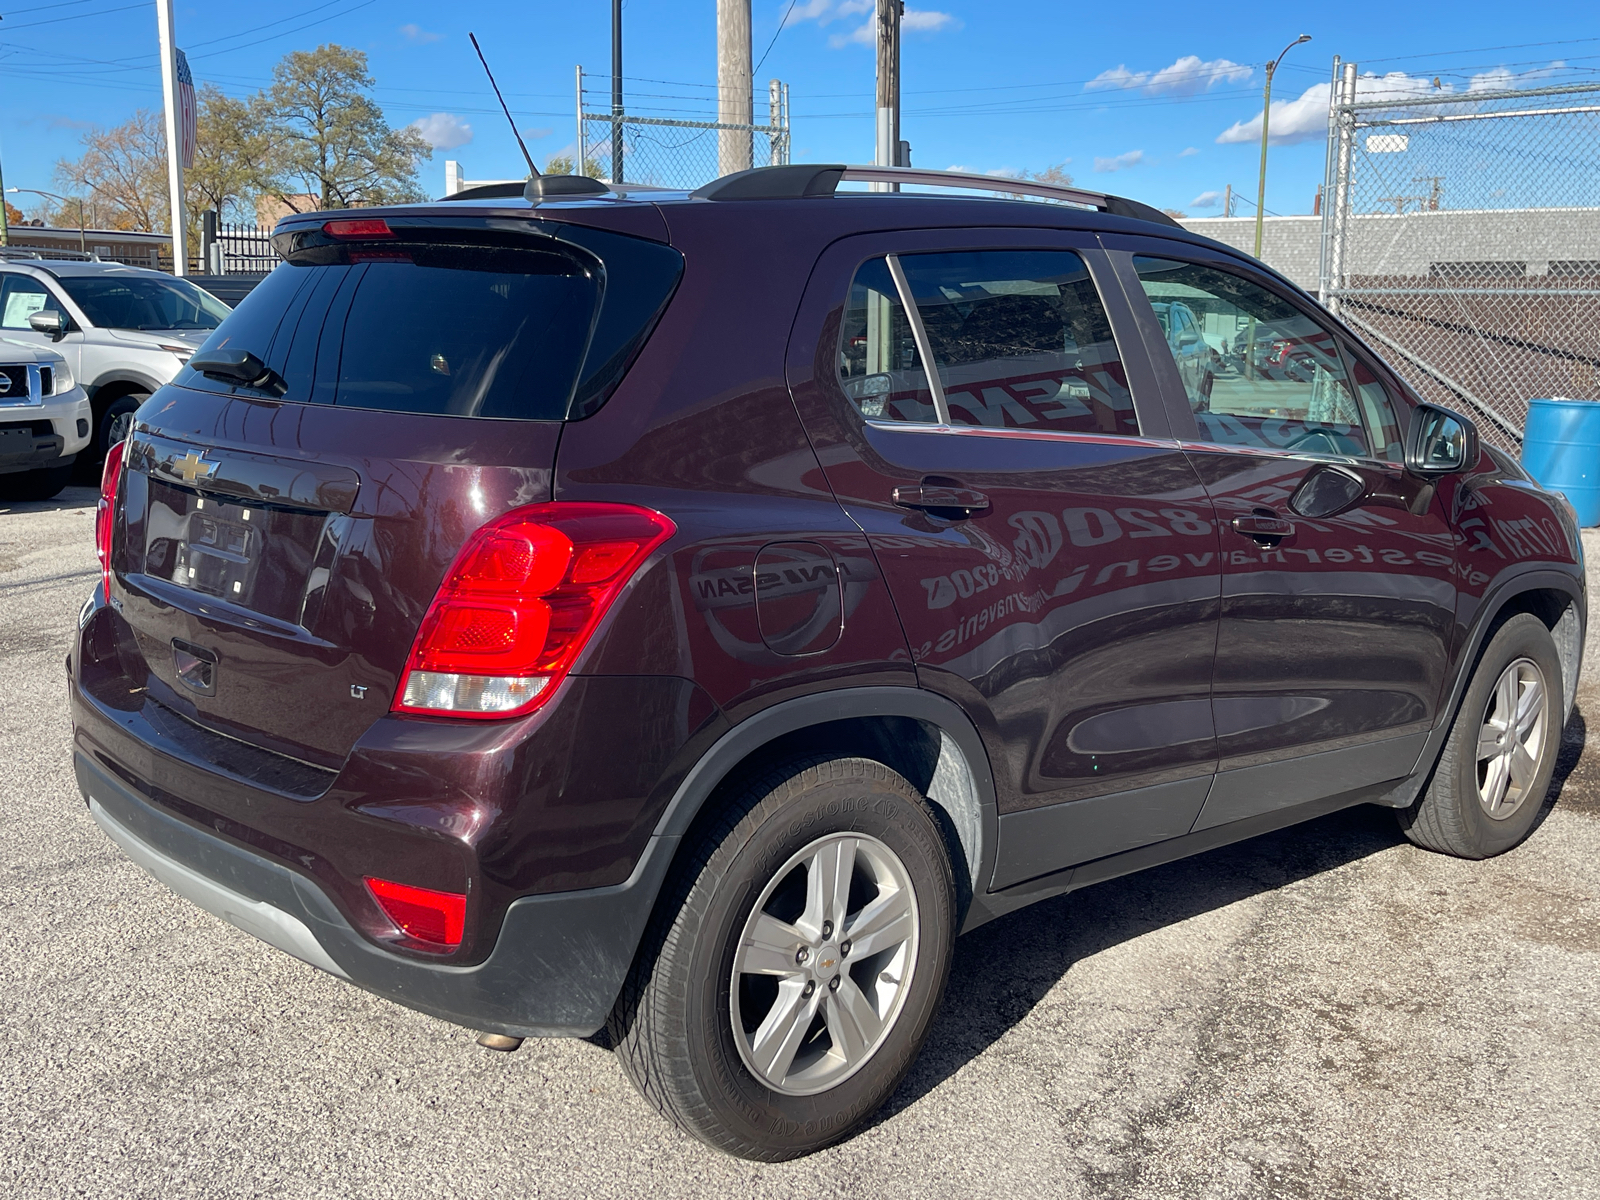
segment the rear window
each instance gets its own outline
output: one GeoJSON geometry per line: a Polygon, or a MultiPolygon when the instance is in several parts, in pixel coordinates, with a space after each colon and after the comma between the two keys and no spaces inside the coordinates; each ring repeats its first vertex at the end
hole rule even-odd
{"type": "MultiPolygon", "coordinates": [[[[397,229],[395,239],[357,244],[302,243],[245,299],[202,349],[249,350],[277,375],[274,393],[289,401],[385,411],[508,419],[556,420],[585,416],[599,407],[652,327],[681,273],[681,255],[667,246],[589,229],[573,230],[582,247],[550,236],[496,237],[500,244],[473,244],[471,232],[397,229]]],[[[226,393],[253,394],[247,389],[189,370],[181,380],[185,386],[226,393]]]]}

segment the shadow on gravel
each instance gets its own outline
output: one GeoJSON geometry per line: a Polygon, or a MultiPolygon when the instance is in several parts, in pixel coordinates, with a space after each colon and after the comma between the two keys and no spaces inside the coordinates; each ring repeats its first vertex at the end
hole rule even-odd
{"type": "Polygon", "coordinates": [[[874,1122],[889,1119],[925,1095],[987,1049],[1026,1016],[1075,963],[1131,939],[1370,856],[1405,841],[1391,811],[1364,805],[1192,858],[1095,885],[1003,917],[958,940],[943,1008],[915,1066],[874,1122]]]}
{"type": "Polygon", "coordinates": [[[1600,765],[1595,756],[1585,757],[1586,737],[1586,724],[1581,704],[1573,712],[1563,733],[1561,748],[1553,776],[1548,801],[1564,810],[1600,814],[1600,765]]]}
{"type": "Polygon", "coordinates": [[[44,501],[23,501],[0,499],[0,517],[10,514],[48,512],[92,508],[97,504],[99,497],[98,487],[69,486],[52,499],[44,501]]]}

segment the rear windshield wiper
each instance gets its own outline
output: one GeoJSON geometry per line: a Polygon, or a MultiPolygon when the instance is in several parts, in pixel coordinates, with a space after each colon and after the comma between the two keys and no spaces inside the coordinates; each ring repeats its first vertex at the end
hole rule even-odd
{"type": "Polygon", "coordinates": [[[197,353],[188,360],[188,366],[208,378],[281,396],[287,393],[287,384],[278,373],[265,365],[259,358],[249,351],[219,349],[197,353]]]}

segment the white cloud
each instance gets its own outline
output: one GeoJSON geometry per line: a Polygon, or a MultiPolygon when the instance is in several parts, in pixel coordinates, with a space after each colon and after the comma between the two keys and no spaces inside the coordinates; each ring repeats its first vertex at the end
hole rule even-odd
{"type": "Polygon", "coordinates": [[[409,41],[420,44],[430,43],[441,39],[443,35],[425,30],[415,23],[409,23],[399,27],[399,32],[409,41]]]}
{"type": "Polygon", "coordinates": [[[1181,158],[1194,156],[1199,154],[1199,150],[1195,147],[1190,146],[1180,152],[1177,157],[1181,158]]]}
{"type": "Polygon", "coordinates": [[[1111,157],[1095,157],[1093,171],[1105,173],[1112,173],[1133,167],[1144,161],[1145,155],[1142,150],[1135,150],[1111,157]]]}
{"type": "Polygon", "coordinates": [[[1239,83],[1248,80],[1253,72],[1252,67],[1223,59],[1205,61],[1194,55],[1185,55],[1158,71],[1130,71],[1124,64],[1103,72],[1085,85],[1085,90],[1122,89],[1138,89],[1149,95],[1194,95],[1210,89],[1220,83],[1239,83]]]}
{"type": "Polygon", "coordinates": [[[436,150],[452,150],[469,143],[474,139],[471,125],[448,113],[434,113],[411,123],[410,127],[414,129],[436,150]]]}
{"type": "MultiPolygon", "coordinates": [[[[932,10],[919,10],[906,7],[900,20],[904,32],[933,33],[943,30],[960,28],[961,23],[951,14],[932,10]]],[[[876,45],[876,19],[874,15],[847,34],[835,34],[830,37],[829,46],[836,49],[854,44],[872,46],[876,45]]],[[[845,0],[835,8],[818,17],[819,24],[825,24],[837,16],[872,11],[872,0],[845,0]]]]}
{"type": "MultiPolygon", "coordinates": [[[[1357,79],[1357,101],[1402,100],[1430,96],[1457,96],[1466,102],[1474,93],[1538,85],[1563,68],[1564,63],[1556,62],[1547,67],[1518,73],[1500,67],[1471,77],[1464,91],[1451,82],[1441,82],[1435,87],[1435,78],[1411,76],[1401,71],[1380,75],[1370,73],[1357,79]]],[[[1273,145],[1292,144],[1326,136],[1331,84],[1321,83],[1308,88],[1299,98],[1272,103],[1269,140],[1273,145]]],[[[1260,142],[1262,114],[1258,113],[1249,120],[1235,123],[1215,138],[1221,144],[1260,142]]]]}
{"type": "Polygon", "coordinates": [[[1219,207],[1223,198],[1223,193],[1215,190],[1209,190],[1203,192],[1191,201],[1190,207],[1202,209],[1219,207]]]}

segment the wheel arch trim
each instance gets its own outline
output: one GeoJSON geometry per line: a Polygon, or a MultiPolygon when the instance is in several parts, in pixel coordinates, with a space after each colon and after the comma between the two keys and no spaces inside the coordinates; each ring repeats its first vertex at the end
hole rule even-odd
{"type": "Polygon", "coordinates": [[[785,735],[853,719],[880,717],[908,718],[932,726],[941,736],[940,752],[927,797],[948,817],[967,863],[953,863],[959,872],[964,864],[968,895],[977,900],[993,870],[998,834],[995,784],[987,753],[974,723],[956,703],[924,689],[893,686],[868,686],[827,691],[782,701],[745,719],[722,735],[688,772],[660,817],[652,835],[652,847],[661,842],[676,848],[719,785],[751,755],[785,735]]]}

